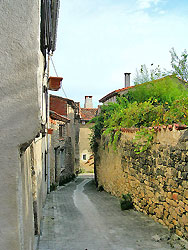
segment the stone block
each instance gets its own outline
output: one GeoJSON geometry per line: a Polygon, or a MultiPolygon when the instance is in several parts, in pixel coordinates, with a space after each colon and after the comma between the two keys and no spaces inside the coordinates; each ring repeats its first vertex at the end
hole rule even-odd
{"type": "Polygon", "coordinates": [[[163,216],[164,207],[161,205],[160,205],[155,209],[156,217],[158,218],[162,218],[163,216]]]}
{"type": "Polygon", "coordinates": [[[188,180],[188,172],[183,172],[182,175],[183,180],[188,180]]]}
{"type": "Polygon", "coordinates": [[[184,196],[187,200],[188,198],[188,190],[184,190],[184,196]]]}
{"type": "Polygon", "coordinates": [[[170,223],[169,225],[169,229],[174,229],[174,225],[170,223]]]}
{"type": "Polygon", "coordinates": [[[183,235],[183,234],[180,230],[176,229],[175,231],[178,236],[182,237],[183,235]]]}
{"type": "Polygon", "coordinates": [[[147,202],[145,198],[141,200],[141,204],[142,206],[146,206],[147,202]]]}
{"type": "Polygon", "coordinates": [[[164,221],[161,219],[159,219],[158,222],[163,225],[165,226],[166,225],[164,221]]]}
{"type": "Polygon", "coordinates": [[[167,202],[164,202],[163,204],[164,208],[168,211],[170,206],[167,202]]]}
{"type": "Polygon", "coordinates": [[[175,210],[178,216],[180,216],[184,213],[184,209],[180,206],[178,207],[176,207],[175,210]]]}
{"type": "Polygon", "coordinates": [[[159,196],[159,201],[163,202],[167,200],[166,199],[165,196],[161,196],[163,195],[159,196]]]}
{"type": "Polygon", "coordinates": [[[172,207],[177,207],[178,206],[177,202],[176,202],[173,200],[171,200],[167,198],[166,200],[168,204],[169,203],[172,207]]]}
{"type": "Polygon", "coordinates": [[[172,196],[173,200],[176,200],[174,201],[178,200],[178,193],[173,193],[172,196]]]}
{"type": "Polygon", "coordinates": [[[168,219],[164,218],[163,220],[166,226],[169,226],[170,223],[169,223],[168,219]]]}
{"type": "Polygon", "coordinates": [[[178,221],[174,219],[173,218],[172,222],[176,227],[178,225],[178,221]]]}
{"type": "Polygon", "coordinates": [[[169,214],[169,213],[165,208],[163,212],[164,218],[167,218],[169,214]]]}
{"type": "Polygon", "coordinates": [[[184,225],[188,226],[188,213],[184,214],[182,216],[182,221],[184,225]]]}
{"type": "Polygon", "coordinates": [[[169,210],[169,212],[170,216],[174,219],[177,219],[178,216],[176,210],[175,209],[171,207],[169,210]]]}
{"type": "Polygon", "coordinates": [[[172,198],[172,193],[171,192],[167,192],[167,198],[170,199],[172,198]]]}

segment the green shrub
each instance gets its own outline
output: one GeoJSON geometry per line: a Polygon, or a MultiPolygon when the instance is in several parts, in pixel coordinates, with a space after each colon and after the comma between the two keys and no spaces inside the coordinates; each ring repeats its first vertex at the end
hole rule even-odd
{"type": "Polygon", "coordinates": [[[121,210],[125,210],[132,209],[134,207],[133,204],[132,198],[130,193],[122,195],[122,199],[120,201],[121,210]]]}

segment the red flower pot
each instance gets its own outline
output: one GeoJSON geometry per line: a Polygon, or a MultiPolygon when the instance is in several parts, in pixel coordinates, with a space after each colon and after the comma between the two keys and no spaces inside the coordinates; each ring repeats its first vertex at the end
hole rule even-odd
{"type": "Polygon", "coordinates": [[[63,79],[62,77],[49,77],[49,90],[56,91],[60,89],[61,88],[61,84],[63,79]]]}
{"type": "Polygon", "coordinates": [[[53,129],[49,128],[48,130],[48,134],[52,134],[53,133],[53,129]]]}

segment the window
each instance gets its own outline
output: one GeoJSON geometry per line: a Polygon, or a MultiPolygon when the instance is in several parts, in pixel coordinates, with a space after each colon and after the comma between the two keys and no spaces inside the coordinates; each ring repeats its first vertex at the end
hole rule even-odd
{"type": "Polygon", "coordinates": [[[59,137],[62,138],[63,136],[63,126],[61,125],[59,125],[59,137]]]}
{"type": "Polygon", "coordinates": [[[83,160],[86,160],[86,154],[83,154],[83,160]]]}

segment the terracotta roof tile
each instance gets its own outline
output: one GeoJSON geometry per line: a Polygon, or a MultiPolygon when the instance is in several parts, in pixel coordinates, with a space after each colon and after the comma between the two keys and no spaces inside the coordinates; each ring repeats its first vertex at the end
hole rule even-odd
{"type": "Polygon", "coordinates": [[[98,109],[96,108],[81,108],[80,117],[81,115],[81,120],[89,121],[96,116],[97,112],[98,109]]]}
{"type": "MultiPolygon", "coordinates": [[[[130,87],[123,88],[115,90],[109,93],[100,99],[99,102],[103,102],[102,103],[114,96],[116,96],[117,93],[127,90],[131,88],[134,88],[135,86],[130,86],[130,87]]],[[[146,85],[152,82],[158,82],[162,80],[163,80],[168,77],[173,79],[177,79],[183,83],[186,84],[187,82],[178,77],[174,75],[169,75],[162,77],[162,78],[147,82],[137,85],[136,86],[143,85],[146,85]]]]}
{"type": "Polygon", "coordinates": [[[104,102],[110,98],[114,96],[118,93],[129,89],[132,88],[136,87],[134,86],[129,86],[131,87],[127,87],[115,90],[111,92],[105,96],[100,99],[99,102],[104,102]]]}
{"type": "Polygon", "coordinates": [[[50,110],[50,118],[53,120],[57,120],[62,121],[67,123],[71,122],[69,121],[71,120],[66,117],[55,112],[50,110]]]}

